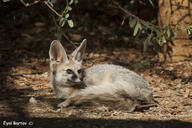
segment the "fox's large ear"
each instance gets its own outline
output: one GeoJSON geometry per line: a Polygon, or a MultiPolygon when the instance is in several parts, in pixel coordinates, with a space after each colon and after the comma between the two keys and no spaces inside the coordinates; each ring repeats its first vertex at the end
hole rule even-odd
{"type": "Polygon", "coordinates": [[[85,38],[80,45],[71,55],[72,56],[74,61],[82,62],[84,54],[86,48],[86,44],[87,40],[85,38]]]}
{"type": "Polygon", "coordinates": [[[56,64],[66,63],[64,62],[68,61],[67,55],[65,51],[65,50],[60,42],[61,41],[55,40],[53,40],[50,46],[49,52],[50,60],[51,61],[56,64]]]}

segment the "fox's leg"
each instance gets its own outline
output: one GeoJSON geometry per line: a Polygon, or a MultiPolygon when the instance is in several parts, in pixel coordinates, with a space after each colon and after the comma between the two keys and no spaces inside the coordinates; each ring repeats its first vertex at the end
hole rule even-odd
{"type": "Polygon", "coordinates": [[[58,107],[67,107],[71,105],[78,104],[76,103],[80,100],[81,96],[77,95],[79,96],[74,96],[67,99],[63,102],[59,104],[58,103],[58,107]]]}
{"type": "Polygon", "coordinates": [[[93,100],[102,101],[111,101],[116,100],[117,96],[116,98],[116,86],[113,85],[115,84],[105,84],[107,83],[99,85],[87,87],[86,88],[81,90],[81,91],[74,93],[65,101],[59,104],[58,107],[67,107],[71,105],[75,105],[80,104],[86,102],[93,102],[93,100]]]}

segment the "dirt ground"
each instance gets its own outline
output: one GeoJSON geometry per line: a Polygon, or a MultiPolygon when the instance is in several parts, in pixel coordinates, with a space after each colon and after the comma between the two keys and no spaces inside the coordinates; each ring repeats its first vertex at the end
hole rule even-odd
{"type": "MultiPolygon", "coordinates": [[[[125,111],[110,109],[104,106],[94,107],[96,106],[86,106],[63,108],[60,112],[56,106],[61,101],[56,98],[49,85],[49,63],[48,52],[51,41],[57,38],[56,27],[43,18],[37,18],[38,15],[32,14],[31,18],[26,20],[23,16],[16,15],[15,19],[11,20],[15,14],[13,10],[12,12],[4,16],[4,20],[0,20],[0,94],[0,126],[15,127],[35,127],[39,128],[68,127],[87,128],[91,127],[96,128],[118,128],[122,127],[139,128],[148,128],[152,127],[161,128],[192,128],[192,58],[188,58],[184,61],[175,63],[169,63],[161,64],[156,61],[157,57],[154,53],[148,52],[144,53],[140,50],[132,47],[125,42],[129,39],[125,37],[118,41],[112,32],[114,23],[101,23],[97,20],[104,17],[91,17],[90,14],[85,14],[83,18],[74,18],[75,28],[71,29],[67,28],[62,36],[68,36],[70,40],[79,41],[86,37],[88,41],[87,53],[84,62],[85,68],[89,67],[95,64],[104,63],[109,63],[121,65],[130,69],[136,72],[145,78],[149,83],[154,93],[155,100],[159,102],[158,106],[141,111],[137,111],[130,113],[125,111]],[[6,21],[5,19],[9,19],[11,21],[6,21]],[[123,41],[124,44],[119,44],[123,41]]],[[[69,54],[73,50],[75,46],[65,39],[63,39],[63,44],[69,54]]]]}

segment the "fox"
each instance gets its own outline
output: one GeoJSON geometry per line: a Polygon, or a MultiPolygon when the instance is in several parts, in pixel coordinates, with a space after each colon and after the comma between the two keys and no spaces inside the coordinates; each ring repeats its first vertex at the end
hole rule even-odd
{"type": "Polygon", "coordinates": [[[97,64],[92,66],[87,69],[83,68],[83,59],[85,55],[85,52],[87,40],[85,38],[81,43],[79,47],[78,47],[68,56],[64,48],[59,40],[53,40],[50,45],[49,53],[50,61],[50,81],[51,87],[53,91],[58,99],[65,99],[64,101],[58,104],[60,108],[79,105],[88,103],[98,105],[105,105],[113,107],[115,109],[125,109],[130,112],[135,110],[137,106],[149,104],[154,103],[154,100],[152,90],[149,85],[147,81],[144,80],[141,76],[134,72],[124,67],[119,65],[109,64],[97,64]]]}

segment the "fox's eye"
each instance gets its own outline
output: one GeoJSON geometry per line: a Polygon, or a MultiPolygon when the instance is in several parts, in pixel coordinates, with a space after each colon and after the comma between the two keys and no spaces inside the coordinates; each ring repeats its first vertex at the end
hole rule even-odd
{"type": "Polygon", "coordinates": [[[73,74],[73,71],[71,69],[67,69],[66,72],[69,74],[73,74]]]}
{"type": "Polygon", "coordinates": [[[80,69],[76,71],[79,73],[80,75],[83,71],[83,69],[80,69]]]}

